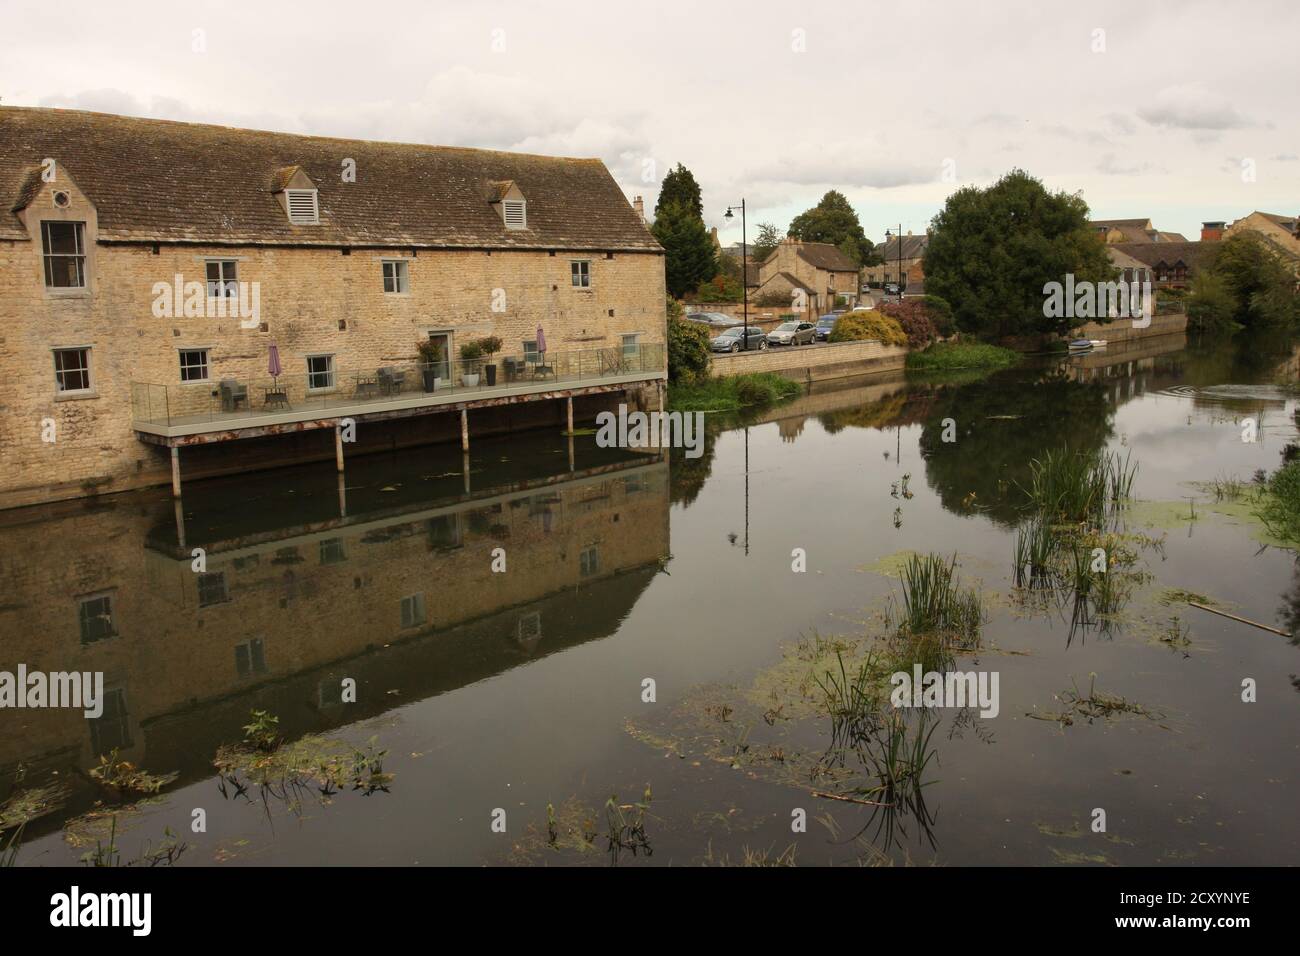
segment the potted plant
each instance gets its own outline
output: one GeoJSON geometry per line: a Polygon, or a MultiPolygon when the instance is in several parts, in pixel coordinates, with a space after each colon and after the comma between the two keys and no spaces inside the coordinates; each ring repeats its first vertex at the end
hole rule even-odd
{"type": "Polygon", "coordinates": [[[472,340],[461,344],[460,355],[465,364],[462,376],[463,384],[469,387],[474,387],[478,385],[480,376],[479,369],[483,352],[482,346],[478,340],[472,340]]]}
{"type": "Polygon", "coordinates": [[[425,392],[433,392],[441,385],[440,372],[444,358],[443,342],[428,339],[417,341],[416,347],[420,362],[423,386],[425,392]]]}
{"type": "Polygon", "coordinates": [[[495,386],[497,377],[497,369],[492,357],[501,350],[503,344],[501,339],[493,334],[479,339],[479,344],[483,354],[487,359],[484,369],[488,386],[495,386]]]}

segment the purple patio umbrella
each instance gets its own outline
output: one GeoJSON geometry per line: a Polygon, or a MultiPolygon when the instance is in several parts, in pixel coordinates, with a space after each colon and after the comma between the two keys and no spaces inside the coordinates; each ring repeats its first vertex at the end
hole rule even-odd
{"type": "Polygon", "coordinates": [[[277,345],[273,343],[269,346],[268,365],[268,373],[273,377],[273,388],[278,386],[278,375],[282,373],[282,367],[277,345]]]}
{"type": "Polygon", "coordinates": [[[537,348],[538,352],[544,354],[546,350],[546,342],[543,328],[538,326],[536,334],[537,348]]]}

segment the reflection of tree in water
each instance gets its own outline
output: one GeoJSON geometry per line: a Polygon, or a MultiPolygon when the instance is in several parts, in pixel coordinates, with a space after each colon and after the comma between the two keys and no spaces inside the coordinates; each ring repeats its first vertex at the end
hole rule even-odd
{"type": "Polygon", "coordinates": [[[670,503],[688,506],[693,503],[711,474],[718,439],[723,431],[754,423],[762,410],[745,410],[726,414],[711,414],[705,416],[703,452],[699,458],[687,458],[683,448],[672,448],[670,455],[670,503]]]}
{"type": "Polygon", "coordinates": [[[1283,603],[1278,612],[1278,619],[1290,633],[1289,641],[1294,646],[1300,647],[1300,563],[1297,563],[1294,580],[1291,589],[1282,596],[1283,603]]]}
{"type": "Polygon", "coordinates": [[[1031,461],[1050,449],[1066,446],[1088,454],[1102,448],[1113,433],[1112,412],[1102,384],[1073,382],[1060,366],[1028,375],[1023,370],[1008,370],[970,384],[940,388],[920,438],[920,452],[927,463],[926,478],[947,510],[965,514],[964,499],[1003,525],[1013,525],[1023,516],[1025,500],[1017,485],[1028,485],[1031,461]],[[956,442],[942,442],[945,418],[955,421],[956,442]]]}
{"type": "Polygon", "coordinates": [[[874,402],[823,413],[817,417],[827,434],[835,434],[848,427],[881,429],[921,423],[925,421],[935,397],[933,392],[925,389],[905,389],[874,402]]]}
{"type": "Polygon", "coordinates": [[[1270,384],[1278,380],[1295,377],[1296,351],[1294,335],[1286,330],[1261,330],[1232,336],[1195,336],[1189,340],[1188,349],[1178,357],[1183,383],[1194,386],[1215,385],[1226,382],[1245,384],[1256,383],[1270,384]]]}

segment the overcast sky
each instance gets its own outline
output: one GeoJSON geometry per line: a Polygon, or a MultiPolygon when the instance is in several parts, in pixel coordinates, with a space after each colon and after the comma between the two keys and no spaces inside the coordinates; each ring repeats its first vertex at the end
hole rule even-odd
{"type": "Polygon", "coordinates": [[[1198,239],[1201,220],[1236,218],[1253,210],[1300,214],[1300,143],[1296,67],[1300,2],[1008,2],[1004,0],[880,3],[863,0],[792,2],[493,2],[486,0],[279,3],[4,0],[4,39],[0,43],[0,101],[317,134],[601,157],[630,196],[641,193],[652,208],[660,177],[677,161],[689,166],[703,186],[706,222],[722,227],[723,241],[740,241],[740,226],[721,219],[727,204],[748,200],[751,241],[759,221],[785,226],[831,187],[846,193],[874,241],[889,227],[920,232],[951,191],[965,184],[987,184],[1015,165],[1055,188],[1082,192],[1096,218],[1151,217],[1157,227],[1198,239]]]}

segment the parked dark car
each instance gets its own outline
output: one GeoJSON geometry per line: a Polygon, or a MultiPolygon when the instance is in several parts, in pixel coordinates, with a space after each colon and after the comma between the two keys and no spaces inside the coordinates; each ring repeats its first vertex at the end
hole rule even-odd
{"type": "Polygon", "coordinates": [[[831,333],[840,316],[839,314],[828,314],[819,318],[815,326],[814,333],[815,340],[820,341],[824,341],[828,340],[831,333]]]}
{"type": "Polygon", "coordinates": [[[711,339],[710,344],[711,350],[715,352],[738,352],[744,350],[747,346],[748,350],[762,350],[767,348],[768,344],[766,336],[760,328],[752,325],[748,327],[748,336],[745,335],[745,327],[741,325],[726,329],[711,339]]]}
{"type": "Polygon", "coordinates": [[[798,345],[813,342],[815,332],[813,323],[788,321],[780,325],[767,335],[767,341],[773,345],[798,345]]]}

